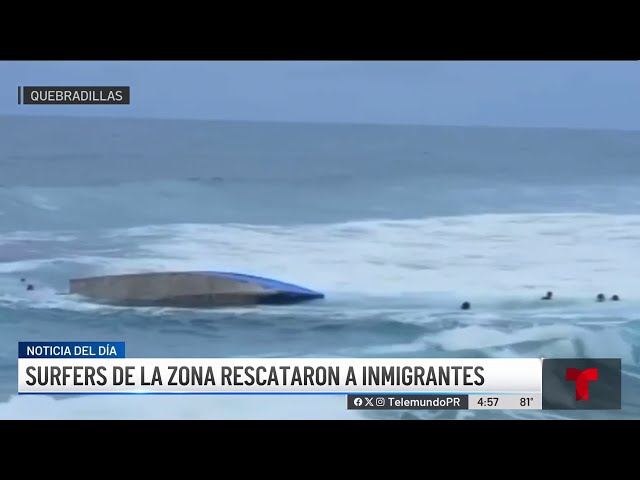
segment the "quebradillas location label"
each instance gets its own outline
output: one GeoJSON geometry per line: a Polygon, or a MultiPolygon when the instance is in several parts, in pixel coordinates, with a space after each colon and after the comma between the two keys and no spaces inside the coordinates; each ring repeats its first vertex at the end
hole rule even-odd
{"type": "Polygon", "coordinates": [[[125,86],[18,86],[18,104],[33,105],[126,105],[130,105],[130,86],[125,86]]]}

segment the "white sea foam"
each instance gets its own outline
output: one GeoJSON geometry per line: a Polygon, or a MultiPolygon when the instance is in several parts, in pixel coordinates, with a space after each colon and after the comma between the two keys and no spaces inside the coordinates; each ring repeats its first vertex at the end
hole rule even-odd
{"type": "Polygon", "coordinates": [[[18,274],[65,262],[85,266],[96,274],[165,270],[229,270],[273,277],[326,292],[332,299],[349,294],[392,298],[404,295],[434,307],[449,308],[452,302],[464,299],[479,307],[501,301],[514,307],[563,308],[575,301],[591,302],[597,293],[618,294],[625,300],[640,299],[636,275],[640,268],[640,238],[635,233],[640,225],[640,216],[588,215],[584,214],[524,215],[485,215],[400,221],[377,220],[337,224],[288,227],[272,226],[182,224],[144,227],[108,232],[106,236],[116,236],[120,242],[126,237],[141,250],[140,255],[130,257],[72,256],[0,263],[0,274],[18,274]],[[555,292],[556,301],[548,305],[535,302],[547,289],[555,292]]]}
{"type": "Polygon", "coordinates": [[[11,232],[6,232],[0,233],[0,245],[10,243],[37,242],[49,242],[54,241],[61,242],[74,240],[76,237],[72,234],[68,232],[54,232],[32,231],[13,231],[11,232]]]}
{"type": "Polygon", "coordinates": [[[484,352],[496,357],[517,357],[535,352],[537,356],[552,357],[583,357],[604,358],[611,357],[620,358],[630,365],[634,364],[633,346],[625,332],[620,330],[617,324],[609,325],[601,330],[595,331],[571,324],[557,324],[559,325],[535,326],[524,328],[499,329],[494,326],[482,326],[472,325],[438,331],[418,338],[410,342],[403,343],[376,345],[350,349],[344,352],[348,356],[373,355],[389,356],[394,354],[427,353],[437,356],[467,356],[466,352],[475,351],[484,352]]]}
{"type": "Polygon", "coordinates": [[[205,269],[242,271],[288,280],[332,293],[347,292],[374,295],[420,294],[438,296],[439,292],[455,292],[479,301],[488,298],[536,298],[547,290],[553,290],[559,302],[566,298],[592,299],[599,292],[616,293],[625,298],[640,298],[636,285],[640,262],[640,238],[635,233],[640,225],[640,216],[589,215],[585,214],[527,215],[485,215],[400,221],[375,220],[340,224],[298,226],[294,227],[234,225],[178,225],[142,227],[116,232],[137,242],[149,258],[121,259],[100,266],[102,272],[164,269],[205,269]]]}

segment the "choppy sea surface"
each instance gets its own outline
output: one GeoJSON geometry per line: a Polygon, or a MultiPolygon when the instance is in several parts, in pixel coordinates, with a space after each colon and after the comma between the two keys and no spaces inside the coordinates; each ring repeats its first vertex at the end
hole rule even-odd
{"type": "Polygon", "coordinates": [[[639,418],[640,412],[640,132],[444,127],[287,124],[238,122],[0,117],[0,418],[166,418],[205,419],[514,418],[639,418]],[[347,411],[343,396],[87,396],[64,398],[17,396],[17,341],[126,341],[128,357],[620,357],[623,365],[622,411],[392,411],[373,413],[347,411]],[[69,278],[83,275],[166,270],[230,270],[272,277],[325,292],[325,301],[294,306],[200,311],[96,306],[65,296],[69,278]],[[621,302],[595,303],[597,293],[620,295],[621,302]],[[556,295],[552,303],[538,300],[549,289],[556,295]],[[470,301],[471,311],[458,310],[462,301],[470,301]],[[26,292],[22,277],[37,288],[26,292]]]}

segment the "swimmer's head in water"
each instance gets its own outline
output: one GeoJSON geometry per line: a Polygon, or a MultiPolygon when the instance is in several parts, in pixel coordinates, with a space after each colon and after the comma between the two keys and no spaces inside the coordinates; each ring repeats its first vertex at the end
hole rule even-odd
{"type": "Polygon", "coordinates": [[[604,302],[605,300],[605,295],[601,293],[597,295],[596,300],[596,301],[600,302],[604,302]]]}
{"type": "Polygon", "coordinates": [[[544,297],[541,298],[544,300],[548,300],[552,299],[553,293],[554,292],[548,291],[544,297]]]}
{"type": "Polygon", "coordinates": [[[619,301],[619,297],[618,295],[614,295],[611,297],[611,301],[619,301]]]}
{"type": "Polygon", "coordinates": [[[26,289],[29,290],[34,290],[34,286],[31,284],[29,284],[26,289]]]}
{"type": "Polygon", "coordinates": [[[21,278],[20,280],[21,282],[25,282],[27,280],[25,278],[21,278]]]}
{"type": "Polygon", "coordinates": [[[461,308],[463,310],[469,310],[470,308],[470,303],[465,301],[465,302],[462,303],[461,308]]]}

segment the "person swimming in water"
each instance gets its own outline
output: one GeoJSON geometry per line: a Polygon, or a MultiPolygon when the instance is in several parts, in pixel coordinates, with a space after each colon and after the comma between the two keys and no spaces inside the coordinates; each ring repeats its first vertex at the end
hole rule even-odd
{"type": "Polygon", "coordinates": [[[27,285],[26,290],[30,291],[33,290],[34,290],[34,286],[32,284],[28,284],[30,285],[27,285]]]}
{"type": "Polygon", "coordinates": [[[545,296],[541,297],[541,300],[551,300],[553,295],[554,294],[550,291],[548,291],[545,296]]]}
{"type": "Polygon", "coordinates": [[[597,295],[596,300],[598,302],[604,302],[605,300],[605,295],[601,293],[597,295]]]}
{"type": "Polygon", "coordinates": [[[470,308],[470,303],[466,301],[464,302],[463,302],[460,308],[463,310],[469,310],[470,308]]]}
{"type": "Polygon", "coordinates": [[[614,294],[611,298],[611,301],[619,301],[619,296],[614,294]]]}

